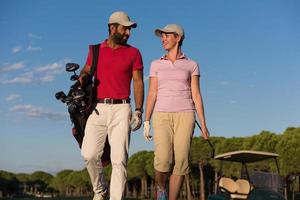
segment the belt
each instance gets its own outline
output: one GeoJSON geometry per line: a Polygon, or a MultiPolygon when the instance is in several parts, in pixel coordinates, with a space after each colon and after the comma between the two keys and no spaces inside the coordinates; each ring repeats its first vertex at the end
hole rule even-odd
{"type": "Polygon", "coordinates": [[[110,104],[126,104],[130,103],[130,99],[129,98],[127,99],[117,99],[106,98],[102,99],[97,99],[97,103],[110,104]]]}

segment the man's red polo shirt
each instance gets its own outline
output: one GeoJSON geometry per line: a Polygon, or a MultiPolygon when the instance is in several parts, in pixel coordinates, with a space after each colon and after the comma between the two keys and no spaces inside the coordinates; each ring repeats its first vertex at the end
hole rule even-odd
{"type": "MultiPolygon", "coordinates": [[[[129,98],[130,94],[130,87],[132,76],[133,71],[138,70],[143,70],[143,64],[141,55],[138,49],[129,45],[127,46],[121,46],[115,49],[110,48],[106,40],[101,43],[99,53],[98,64],[96,72],[96,76],[99,82],[97,89],[97,98],[100,99],[107,98],[120,99],[124,99],[129,98]]],[[[90,46],[86,64],[87,65],[91,66],[92,62],[93,52],[91,46],[90,46]]]]}

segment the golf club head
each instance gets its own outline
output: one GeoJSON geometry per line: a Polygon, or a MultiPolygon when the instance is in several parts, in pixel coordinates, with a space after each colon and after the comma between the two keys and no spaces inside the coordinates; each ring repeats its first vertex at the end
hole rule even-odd
{"type": "Polygon", "coordinates": [[[60,91],[56,93],[55,96],[57,100],[61,100],[64,104],[66,96],[64,92],[62,91],[60,91]]]}
{"type": "Polygon", "coordinates": [[[72,93],[73,99],[76,100],[84,97],[85,93],[82,91],[76,91],[72,93]]]}
{"type": "Polygon", "coordinates": [[[78,80],[79,76],[75,74],[71,76],[70,79],[71,81],[75,81],[78,80]]]}
{"type": "Polygon", "coordinates": [[[66,66],[66,71],[70,72],[74,72],[78,69],[79,69],[80,66],[76,63],[67,63],[66,66]]]}

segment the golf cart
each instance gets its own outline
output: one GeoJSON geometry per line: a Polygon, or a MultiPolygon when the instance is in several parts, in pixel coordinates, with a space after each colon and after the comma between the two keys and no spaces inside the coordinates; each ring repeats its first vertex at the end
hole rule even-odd
{"type": "Polygon", "coordinates": [[[236,151],[230,152],[215,156],[214,159],[221,161],[221,172],[224,161],[240,163],[242,166],[241,177],[236,179],[235,180],[229,177],[218,177],[217,190],[216,194],[210,195],[208,196],[208,200],[233,200],[237,199],[256,200],[286,200],[277,188],[282,187],[283,183],[281,177],[277,174],[279,174],[279,169],[277,160],[278,154],[266,152],[258,151],[251,151],[243,150],[241,151],[236,151]],[[268,172],[264,172],[256,171],[249,173],[248,169],[248,165],[260,161],[266,160],[268,159],[272,159],[275,161],[278,173],[276,174],[268,172]]]}

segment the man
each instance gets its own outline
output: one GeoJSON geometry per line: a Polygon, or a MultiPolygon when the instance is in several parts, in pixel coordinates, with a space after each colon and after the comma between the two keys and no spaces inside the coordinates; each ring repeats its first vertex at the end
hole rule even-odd
{"type": "MultiPolygon", "coordinates": [[[[142,58],[138,49],[127,44],[130,34],[131,28],[136,28],[137,24],[131,21],[125,12],[119,11],[113,13],[110,17],[108,22],[109,36],[105,41],[101,43],[99,51],[98,64],[94,75],[97,86],[97,105],[87,121],[82,147],[82,154],[85,160],[86,166],[92,183],[94,194],[93,200],[101,200],[105,199],[108,193],[108,187],[104,179],[103,168],[101,161],[106,138],[108,139],[111,149],[110,159],[111,157],[112,170],[110,186],[110,199],[115,200],[120,200],[123,196],[126,182],[127,172],[126,170],[130,137],[130,131],[140,129],[142,118],[144,95],[143,70],[142,58]],[[130,88],[131,80],[133,80],[133,84],[135,104],[136,108],[132,115],[130,101],[130,88]]],[[[80,81],[86,75],[91,73],[91,68],[93,57],[93,52],[91,46],[90,48],[85,66],[81,72],[80,81]]]]}

